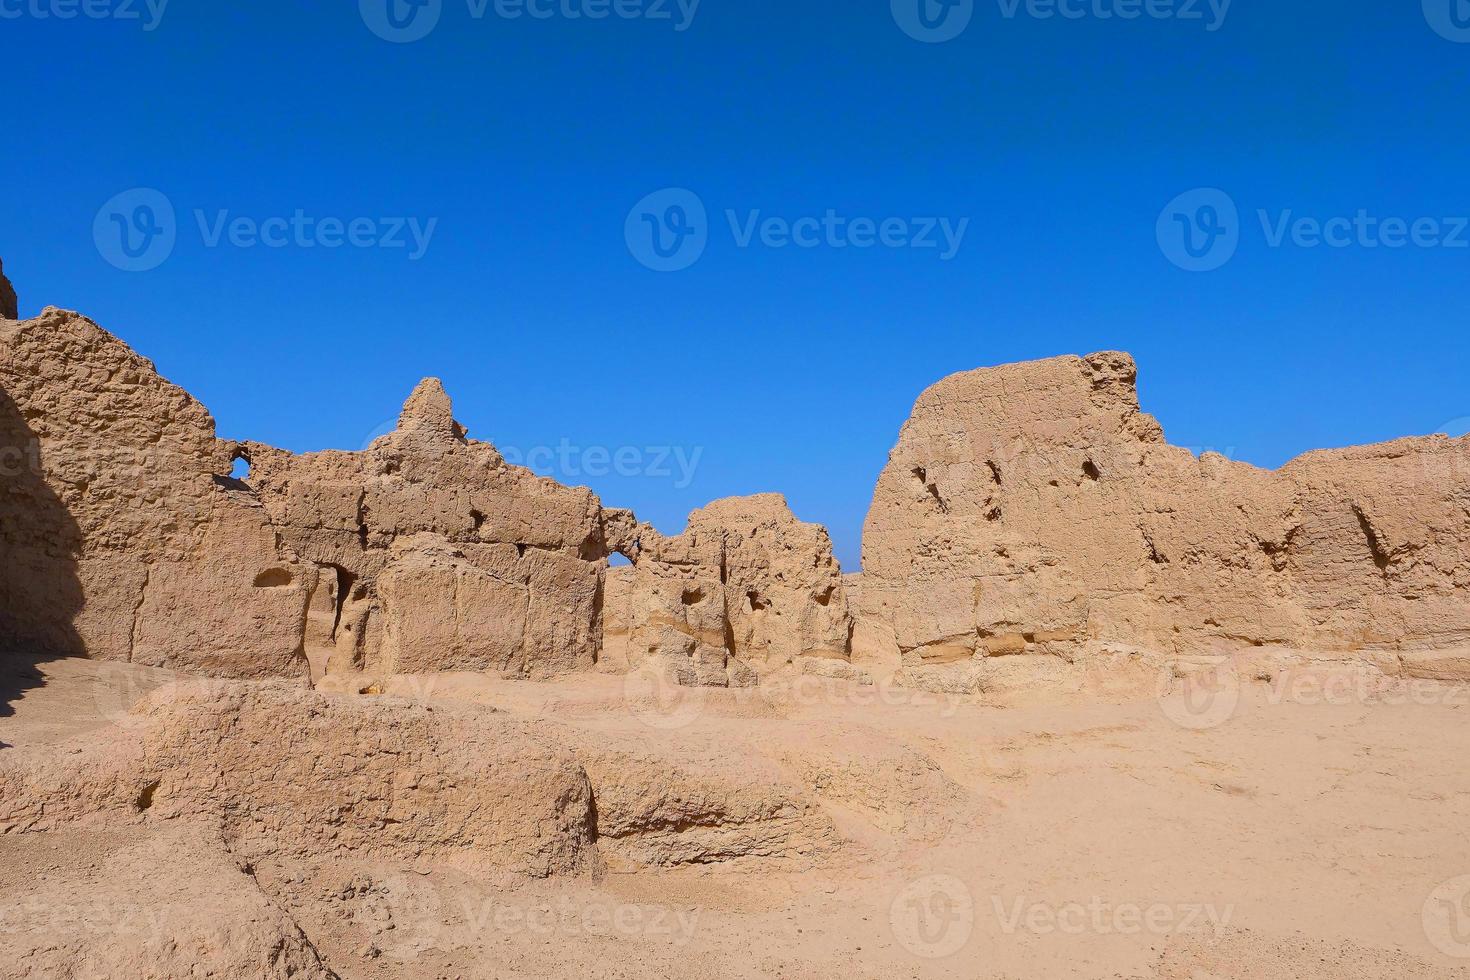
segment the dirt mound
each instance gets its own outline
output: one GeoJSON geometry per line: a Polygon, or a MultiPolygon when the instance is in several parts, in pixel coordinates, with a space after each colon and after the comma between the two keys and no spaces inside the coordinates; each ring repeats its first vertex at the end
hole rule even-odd
{"type": "Polygon", "coordinates": [[[127,724],[79,738],[64,754],[19,751],[0,760],[0,833],[56,829],[73,823],[146,824],[185,817],[216,820],[233,847],[245,854],[284,853],[302,856],[353,852],[510,870],[533,875],[592,873],[598,869],[591,787],[580,763],[521,724],[464,706],[418,704],[399,700],[331,697],[274,685],[200,682],[178,684],[150,695],[127,724]]]}

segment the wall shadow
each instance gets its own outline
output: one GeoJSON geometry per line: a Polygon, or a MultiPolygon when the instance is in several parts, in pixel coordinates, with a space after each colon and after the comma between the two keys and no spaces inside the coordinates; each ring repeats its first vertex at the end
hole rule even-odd
{"type": "Polygon", "coordinates": [[[85,655],[85,647],[73,623],[85,604],[78,568],[82,549],[82,530],[44,478],[41,444],[19,407],[6,391],[0,388],[0,718],[14,714],[13,703],[24,697],[26,691],[45,684],[44,673],[37,666],[49,659],[85,655]]]}

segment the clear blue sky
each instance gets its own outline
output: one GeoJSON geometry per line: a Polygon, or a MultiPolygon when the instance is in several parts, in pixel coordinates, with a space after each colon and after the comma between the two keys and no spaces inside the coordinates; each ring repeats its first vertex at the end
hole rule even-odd
{"type": "MultiPolygon", "coordinates": [[[[1302,451],[1468,425],[1470,248],[1429,247],[1332,247],[1272,246],[1256,215],[1430,219],[1470,215],[1470,51],[1446,5],[1438,33],[1418,0],[1236,0],[1221,23],[1204,0],[1201,19],[1100,17],[1130,0],[1071,0],[1083,18],[1039,17],[1007,0],[977,0],[964,32],[940,44],[910,38],[887,0],[703,0],[690,23],[670,0],[671,18],[508,18],[445,0],[432,33],[410,44],[377,37],[356,3],[172,0],[154,27],[116,17],[56,19],[70,0],[0,0],[9,78],[0,173],[0,252],[29,315],[48,303],[82,310],[133,345],[213,410],[221,433],[295,449],[356,448],[390,419],[420,376],[442,376],[472,434],[509,447],[676,447],[697,464],[691,483],[644,455],[641,476],[564,477],[675,532],[690,509],[726,495],[783,490],[800,517],[829,524],[845,566],[855,568],[870,491],[916,395],[957,369],[1117,347],[1138,357],[1143,399],[1174,442],[1274,467],[1302,451]],[[724,212],[738,216],[897,219],[892,238],[919,218],[970,219],[958,251],[894,247],[770,247],[759,232],[742,248],[724,212]],[[390,218],[438,219],[422,257],[409,248],[208,245],[198,219],[290,217],[371,218],[372,240],[390,218]],[[1159,244],[1160,213],[1178,194],[1218,187],[1239,210],[1238,251],[1214,272],[1185,272],[1159,244]],[[707,209],[705,252],[683,271],[655,272],[634,258],[639,200],[666,187],[688,188],[707,209]],[[149,272],[122,271],[97,246],[113,221],[136,218],[135,197],[98,216],[113,196],[137,187],[157,189],[177,212],[173,252],[149,272]]],[[[682,228],[661,198],[643,212],[682,228]]],[[[1197,198],[1179,212],[1206,231],[1197,198]]]]}

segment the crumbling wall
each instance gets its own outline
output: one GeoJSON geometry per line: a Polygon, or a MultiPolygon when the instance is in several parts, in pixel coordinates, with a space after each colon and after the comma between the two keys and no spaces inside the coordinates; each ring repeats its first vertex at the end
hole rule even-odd
{"type": "MultiPolygon", "coordinates": [[[[506,464],[493,446],[468,439],[438,381],[426,381],[409,397],[397,429],[361,452],[326,452],[299,456],[258,444],[219,441],[207,410],[121,342],[79,314],[49,309],[35,320],[0,324],[0,645],[28,652],[122,660],[224,676],[321,678],[328,670],[378,675],[460,669],[539,677],[594,666],[601,638],[602,587],[608,551],[601,503],[589,490],[568,488],[506,464]],[[251,465],[244,481],[227,475],[240,457],[251,465]]],[[[629,514],[613,518],[620,534],[637,526],[629,514]]]]}
{"type": "Polygon", "coordinates": [[[213,419],[197,401],[159,376],[154,366],[84,316],[49,308],[34,320],[0,322],[0,583],[0,646],[42,654],[77,655],[199,670],[230,676],[305,676],[301,620],[316,573],[279,544],[258,503],[228,481],[229,450],[215,439],[213,419]]]}
{"type": "Polygon", "coordinates": [[[645,526],[636,536],[635,567],[613,572],[605,644],[609,658],[636,668],[651,660],[668,669],[681,683],[704,686],[748,686],[762,674],[810,658],[848,660],[852,627],[842,577],[825,528],[797,521],[781,494],[767,494],[718,501],[692,513],[685,533],[668,538],[645,526]]]}
{"type": "Polygon", "coordinates": [[[471,440],[453,417],[451,403],[437,379],[427,379],[409,397],[396,429],[360,452],[325,452],[297,455],[255,443],[240,443],[234,450],[251,465],[246,483],[259,499],[273,527],[296,553],[322,570],[308,647],[316,674],[357,672],[372,675],[460,670],[488,671],[515,676],[546,676],[595,666],[601,634],[601,608],[607,549],[600,500],[586,488],[569,488],[506,463],[492,444],[471,440]]]}
{"type": "Polygon", "coordinates": [[[894,650],[911,669],[950,664],[996,672],[1028,654],[1070,664],[1102,644],[1184,658],[1266,646],[1360,653],[1393,669],[1428,670],[1470,643],[1470,440],[1431,436],[1362,448],[1311,453],[1274,472],[1168,445],[1157,422],[1138,408],[1135,365],[1126,354],[1101,353],[967,372],[944,379],[921,395],[878,482],[865,530],[862,599],[865,614],[892,631],[894,650]]]}

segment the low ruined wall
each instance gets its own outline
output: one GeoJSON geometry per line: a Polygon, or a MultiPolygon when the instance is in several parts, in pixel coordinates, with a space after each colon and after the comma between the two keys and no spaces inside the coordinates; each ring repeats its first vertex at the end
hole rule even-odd
{"type": "Polygon", "coordinates": [[[249,442],[238,447],[251,466],[247,481],[287,546],[322,572],[306,646],[318,672],[414,673],[478,669],[516,676],[541,676],[593,667],[597,658],[606,549],[600,500],[586,488],[568,488],[506,463],[491,444],[467,440],[438,381],[422,383],[406,405],[397,429],[360,452],[323,452],[298,456],[249,442]]]}
{"type": "Polygon", "coordinates": [[[360,453],[328,452],[298,456],[258,444],[221,442],[206,409],[112,335],[78,314],[49,309],[37,319],[0,325],[0,644],[33,654],[80,655],[235,677],[321,677],[327,670],[368,675],[477,669],[517,676],[542,676],[594,666],[601,640],[602,585],[607,551],[602,507],[590,490],[568,488],[506,464],[492,445],[467,440],[438,381],[425,381],[408,400],[398,428],[360,453]],[[243,456],[251,466],[247,480],[231,479],[232,463],[243,456]]]}
{"type": "Polygon", "coordinates": [[[669,538],[643,528],[633,550],[636,566],[614,571],[606,616],[606,646],[609,659],[635,668],[655,660],[685,684],[706,686],[749,686],[763,674],[810,659],[848,660],[852,625],[841,572],[825,528],[797,521],[781,494],[767,494],[717,501],[691,514],[685,533],[669,538]]]}

